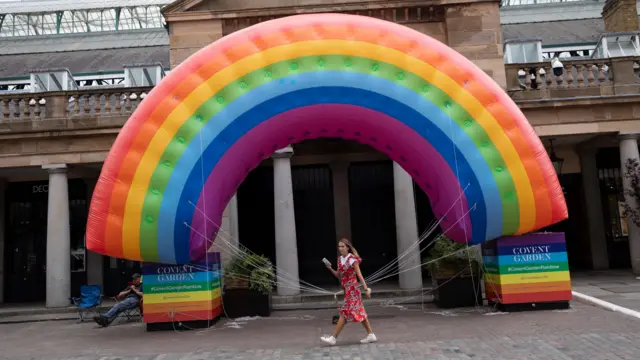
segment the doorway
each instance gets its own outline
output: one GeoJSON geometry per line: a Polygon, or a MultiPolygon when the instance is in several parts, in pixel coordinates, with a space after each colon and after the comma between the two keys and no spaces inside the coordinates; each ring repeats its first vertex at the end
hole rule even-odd
{"type": "MultiPolygon", "coordinates": [[[[349,170],[349,188],[352,240],[354,246],[358,251],[363,259],[361,267],[364,276],[366,277],[393,261],[397,256],[394,185],[392,161],[376,161],[351,163],[349,170]]],[[[396,280],[399,276],[395,275],[383,280],[387,283],[396,280]]],[[[390,275],[397,271],[389,271],[390,275]]]]}
{"type": "Polygon", "coordinates": [[[332,174],[328,165],[292,166],[292,181],[295,215],[299,275],[300,279],[312,284],[320,286],[336,284],[336,279],[322,264],[321,259],[325,257],[335,264],[336,253],[336,239],[332,174]]]}
{"type": "Polygon", "coordinates": [[[631,267],[631,262],[627,224],[623,212],[624,192],[622,183],[622,179],[625,169],[621,166],[619,148],[600,148],[596,155],[596,164],[598,171],[599,180],[607,246],[609,261],[609,267],[612,269],[627,269],[631,267]]]}
{"type": "MultiPolygon", "coordinates": [[[[274,188],[273,167],[257,167],[249,173],[237,191],[238,213],[239,240],[242,245],[254,253],[267,257],[275,265],[275,255],[274,188]]],[[[228,245],[223,248],[228,249],[228,245]]]]}
{"type": "Polygon", "coordinates": [[[46,249],[47,227],[47,200],[46,183],[9,183],[6,192],[6,215],[5,222],[6,226],[5,241],[5,286],[4,299],[6,303],[29,302],[44,302],[46,298],[46,249]]]}
{"type": "MultiPolygon", "coordinates": [[[[48,181],[9,183],[6,190],[5,247],[5,302],[44,302],[46,298],[46,265],[48,194],[48,181]]],[[[70,234],[71,262],[72,266],[69,270],[71,274],[71,292],[68,296],[78,296],[80,286],[86,284],[86,270],[84,264],[84,231],[86,224],[87,211],[86,200],[86,185],[82,179],[69,179],[68,183],[70,214],[70,234]]]]}

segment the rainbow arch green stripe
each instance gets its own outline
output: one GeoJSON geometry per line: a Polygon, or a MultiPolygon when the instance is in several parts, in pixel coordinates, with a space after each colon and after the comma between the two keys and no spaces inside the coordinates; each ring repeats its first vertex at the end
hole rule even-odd
{"type": "Polygon", "coordinates": [[[433,209],[444,216],[468,183],[475,183],[466,189],[449,234],[456,241],[479,243],[500,235],[525,233],[567,218],[566,205],[551,163],[527,120],[503,91],[488,77],[467,60],[437,41],[398,25],[362,17],[332,14],[294,17],[265,23],[227,37],[200,51],[176,69],[146,98],[122,131],[104,167],[91,207],[87,238],[91,250],[123,258],[179,263],[202,255],[207,239],[212,237],[227,200],[250,168],[272,153],[274,145],[286,146],[289,138],[300,141],[305,128],[319,127],[311,136],[357,137],[354,133],[367,133],[369,138],[385,138],[385,143],[369,144],[385,152],[409,171],[431,198],[442,198],[433,209]],[[339,117],[339,107],[351,116],[349,124],[339,119],[320,119],[309,114],[310,108],[339,117]],[[402,131],[416,141],[388,137],[388,129],[402,131]],[[301,101],[292,94],[316,94],[316,99],[301,101]],[[376,124],[357,115],[360,110],[381,121],[376,124]],[[493,207],[478,215],[478,200],[493,207]],[[292,125],[288,135],[273,119],[292,125]],[[302,124],[289,118],[294,112],[308,120],[302,124]],[[444,140],[430,139],[429,131],[443,135],[444,140]],[[228,164],[232,161],[246,166],[239,171],[228,164]],[[499,233],[474,230],[495,228],[498,223],[499,233]],[[258,119],[256,108],[271,117],[258,119]],[[260,128],[263,141],[251,134],[260,128]],[[440,180],[429,172],[448,175],[440,180]],[[336,96],[343,92],[348,102],[336,96]],[[388,149],[404,148],[406,153],[388,149]],[[464,163],[465,171],[454,165],[464,163]]]}
{"type": "MultiPolygon", "coordinates": [[[[372,75],[395,83],[411,90],[443,109],[449,109],[449,114],[455,122],[467,132],[477,147],[484,147],[483,157],[491,169],[504,163],[500,154],[490,141],[488,136],[480,126],[476,129],[464,122],[471,117],[464,109],[440,89],[423,80],[413,73],[405,71],[388,63],[383,63],[362,57],[353,57],[346,60],[342,56],[330,55],[325,57],[305,57],[277,63],[270,66],[268,75],[264,69],[254,71],[241,79],[240,84],[233,83],[226,86],[208,100],[182,125],[165,151],[161,159],[161,163],[167,162],[176,163],[186,148],[180,145],[188,142],[194,151],[199,151],[200,145],[198,134],[206,119],[211,119],[249,91],[271,82],[278,82],[292,76],[314,72],[340,71],[346,67],[351,72],[367,74],[373,71],[372,75]],[[292,74],[292,62],[296,71],[292,74]]],[[[508,202],[507,198],[515,193],[512,177],[507,172],[504,176],[494,177],[499,188],[509,190],[499,193],[506,205],[500,231],[511,233],[517,231],[519,222],[519,210],[517,200],[508,202]]],[[[158,252],[158,243],[153,240],[153,236],[158,233],[160,224],[170,224],[162,221],[143,222],[140,231],[142,253],[149,257],[158,252]]],[[[153,188],[164,194],[171,177],[167,167],[161,166],[155,168],[150,183],[153,188]]],[[[158,194],[152,194],[146,196],[142,211],[154,218],[160,218],[161,201],[154,201],[158,194]]]]}

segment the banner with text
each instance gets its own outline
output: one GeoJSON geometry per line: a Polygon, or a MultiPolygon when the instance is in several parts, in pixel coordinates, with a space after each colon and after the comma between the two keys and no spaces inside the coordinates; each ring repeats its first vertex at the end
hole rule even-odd
{"type": "Polygon", "coordinates": [[[527,235],[503,237],[483,244],[482,249],[483,260],[485,268],[485,290],[489,301],[505,304],[518,304],[523,303],[568,301],[572,299],[570,278],[564,233],[532,233],[527,235]]]}
{"type": "Polygon", "coordinates": [[[222,313],[221,300],[221,276],[220,253],[208,253],[208,257],[200,261],[182,265],[169,265],[153,263],[144,263],[142,268],[143,276],[144,323],[163,323],[214,320],[222,313]]]}

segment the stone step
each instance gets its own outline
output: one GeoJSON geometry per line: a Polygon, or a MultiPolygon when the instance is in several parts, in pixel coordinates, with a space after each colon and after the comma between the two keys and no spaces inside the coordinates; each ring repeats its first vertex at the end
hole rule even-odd
{"type": "MultiPolygon", "coordinates": [[[[0,309],[0,318],[18,316],[48,315],[63,314],[74,314],[78,312],[77,307],[71,306],[59,308],[48,308],[43,305],[45,304],[23,305],[17,305],[13,306],[9,304],[4,304],[0,309]]],[[[115,303],[115,301],[108,299],[102,301],[100,308],[99,306],[100,311],[108,311],[115,303]]]]}
{"type": "MultiPolygon", "coordinates": [[[[429,304],[433,302],[433,296],[430,294],[425,294],[424,297],[420,296],[408,297],[380,297],[372,296],[372,298],[363,300],[365,307],[370,306],[383,306],[394,307],[406,305],[429,304]]],[[[292,303],[271,304],[274,311],[314,310],[335,309],[342,304],[342,299],[339,299],[337,306],[335,301],[312,301],[292,303]]]]}
{"type": "MultiPolygon", "coordinates": [[[[36,305],[32,306],[18,306],[12,307],[6,306],[0,307],[0,323],[29,322],[77,319],[77,308],[73,306],[62,308],[49,308],[36,305]]],[[[305,293],[295,296],[285,296],[273,295],[272,300],[273,311],[315,310],[336,308],[343,303],[343,295],[340,291],[334,300],[334,295],[305,293]]],[[[372,299],[364,299],[364,305],[391,304],[396,301],[405,304],[416,304],[433,302],[433,298],[429,289],[420,290],[376,289],[372,289],[372,299]],[[422,294],[423,290],[425,294],[423,298],[422,294]]],[[[106,300],[99,309],[100,313],[106,312],[116,303],[106,300]]]]}
{"type": "MultiPolygon", "coordinates": [[[[35,314],[31,315],[20,315],[6,316],[0,317],[0,325],[12,324],[29,323],[37,322],[54,321],[65,321],[78,320],[79,318],[77,313],[69,312],[64,313],[35,314]]],[[[92,321],[89,316],[86,321],[92,321]]]]}
{"type": "MultiPolygon", "coordinates": [[[[336,295],[330,294],[303,293],[300,295],[289,296],[273,295],[272,298],[272,304],[274,305],[297,304],[330,302],[335,303],[336,299],[340,304],[343,300],[343,293],[339,290],[336,289],[336,295]]],[[[376,289],[372,288],[372,293],[371,295],[373,299],[388,299],[397,298],[418,297],[420,301],[422,293],[429,294],[431,293],[430,288],[412,290],[390,289],[376,289]]]]}
{"type": "MultiPolygon", "coordinates": [[[[50,321],[64,321],[77,320],[76,308],[38,309],[31,309],[19,309],[19,311],[4,311],[0,313],[0,324],[11,324],[50,321]]],[[[372,294],[372,298],[363,300],[364,306],[400,307],[410,305],[429,304],[433,302],[433,296],[430,294],[421,295],[420,291],[411,291],[399,292],[402,296],[387,296],[397,292],[391,291],[386,292],[380,292],[372,294]]],[[[305,302],[272,303],[273,311],[285,311],[316,310],[335,309],[342,304],[342,296],[338,297],[338,304],[334,301],[332,295],[330,300],[323,300],[324,296],[302,296],[305,302]]],[[[108,310],[110,306],[105,306],[100,309],[101,312],[108,310]]],[[[90,315],[85,321],[91,321],[90,315]]]]}
{"type": "MultiPolygon", "coordinates": [[[[28,315],[43,315],[66,314],[72,314],[77,313],[77,307],[55,308],[48,308],[44,307],[34,308],[29,308],[17,307],[15,308],[4,308],[0,309],[0,318],[17,316],[28,315]]],[[[105,309],[108,309],[112,306],[106,306],[105,309]]]]}

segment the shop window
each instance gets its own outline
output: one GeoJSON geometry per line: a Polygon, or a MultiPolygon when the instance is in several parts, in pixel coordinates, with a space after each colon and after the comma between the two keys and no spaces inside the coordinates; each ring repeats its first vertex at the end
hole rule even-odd
{"type": "Polygon", "coordinates": [[[624,215],[624,196],[622,188],[622,181],[620,169],[616,168],[598,169],[600,182],[600,186],[603,196],[603,204],[605,216],[605,223],[607,233],[614,242],[626,241],[628,234],[627,218],[624,215]]]}

